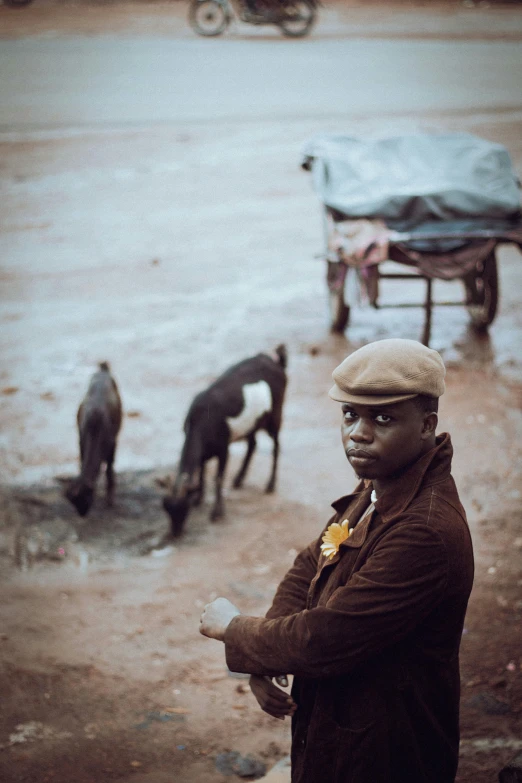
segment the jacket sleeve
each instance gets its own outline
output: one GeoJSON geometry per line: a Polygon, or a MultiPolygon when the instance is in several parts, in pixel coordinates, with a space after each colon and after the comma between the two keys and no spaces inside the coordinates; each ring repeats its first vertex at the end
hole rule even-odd
{"type": "Polygon", "coordinates": [[[408,635],[444,597],[448,578],[448,560],[445,545],[440,535],[424,524],[398,524],[380,541],[362,568],[332,594],[326,605],[274,618],[257,618],[240,615],[232,620],[224,636],[227,664],[232,671],[274,676],[281,671],[305,677],[327,677],[347,673],[366,660],[370,655],[382,652],[408,635]]]}
{"type": "Polygon", "coordinates": [[[310,584],[316,574],[321,540],[317,539],[297,556],[292,567],[282,580],[276,592],[271,606],[266,615],[270,619],[286,616],[299,612],[305,608],[310,584]]]}

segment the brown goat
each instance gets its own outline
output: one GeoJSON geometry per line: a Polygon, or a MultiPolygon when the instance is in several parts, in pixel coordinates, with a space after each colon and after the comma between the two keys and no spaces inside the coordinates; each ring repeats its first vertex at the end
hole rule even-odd
{"type": "Polygon", "coordinates": [[[78,409],[77,418],[80,451],[81,473],[65,490],[65,495],[81,516],[85,516],[89,511],[94,500],[96,484],[102,464],[106,464],[106,495],[108,505],[112,505],[115,482],[113,468],[118,433],[122,423],[122,406],[117,386],[110,372],[110,368],[108,362],[101,362],[98,370],[92,377],[86,394],[78,409]]]}

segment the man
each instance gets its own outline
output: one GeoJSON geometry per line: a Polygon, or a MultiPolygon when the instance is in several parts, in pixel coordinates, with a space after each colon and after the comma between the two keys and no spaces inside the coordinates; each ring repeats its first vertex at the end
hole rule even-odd
{"type": "Polygon", "coordinates": [[[201,633],[224,641],[228,667],[234,671],[251,673],[251,689],[264,710],[277,718],[292,715],[292,783],[453,783],[457,769],[459,737],[459,649],[465,613],[473,579],[472,545],[465,515],[451,473],[452,448],[449,434],[436,435],[438,399],[444,392],[445,367],[438,353],[412,340],[389,339],[372,343],[352,353],[333,373],[334,385],[329,395],[342,405],[342,441],[348,460],[361,480],[353,493],[333,503],[335,513],[318,539],[302,552],[280,584],[266,618],[247,617],[223,597],[206,606],[201,621],[201,633]],[[294,674],[291,698],[273,683],[271,678],[294,674]]]}

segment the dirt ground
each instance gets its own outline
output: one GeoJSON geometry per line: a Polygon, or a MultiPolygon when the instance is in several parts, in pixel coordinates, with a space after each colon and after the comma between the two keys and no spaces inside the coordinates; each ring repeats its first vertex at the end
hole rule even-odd
{"type": "MultiPolygon", "coordinates": [[[[267,172],[256,193],[266,209],[266,221],[252,226],[259,233],[216,251],[216,280],[190,266],[190,248],[209,252],[188,216],[176,259],[184,270],[175,290],[163,298],[174,265],[163,246],[137,249],[126,270],[116,264],[117,249],[103,249],[96,282],[85,295],[87,275],[80,262],[69,270],[60,257],[60,243],[73,246],[59,219],[70,211],[73,237],[88,233],[88,220],[75,211],[77,197],[95,205],[104,189],[117,194],[119,215],[141,215],[127,195],[131,160],[153,171],[149,148],[195,160],[204,146],[206,158],[201,164],[209,188],[217,187],[219,172],[212,167],[217,149],[207,128],[174,132],[159,128],[146,138],[136,130],[117,141],[109,134],[5,141],[2,178],[13,186],[4,235],[12,236],[13,262],[2,270],[2,364],[0,371],[0,592],[0,781],[34,783],[221,783],[239,778],[226,765],[228,751],[257,760],[268,770],[289,751],[289,725],[262,714],[249,692],[246,679],[226,671],[221,644],[202,638],[196,630],[203,605],[218,595],[226,595],[248,614],[262,614],[297,551],[315,537],[329,515],[329,503],[352,488],[354,480],[340,447],[338,409],[326,396],[332,369],[352,350],[368,340],[392,335],[413,336],[419,321],[386,313],[363,315],[346,337],[329,334],[316,295],[315,259],[301,266],[312,282],[293,281],[275,264],[269,285],[256,257],[237,271],[238,258],[268,235],[268,224],[289,234],[279,215],[290,205],[306,219],[286,240],[287,253],[316,250],[315,207],[293,198],[302,187],[301,173],[285,172],[285,187],[267,185],[283,153],[294,163],[294,149],[272,154],[281,137],[262,129],[267,172]],[[226,490],[227,519],[214,525],[209,522],[211,489],[204,505],[190,514],[183,539],[153,555],[149,548],[167,529],[161,501],[180,450],[182,419],[191,397],[232,361],[283,341],[287,343],[290,359],[277,494],[262,493],[270,468],[270,441],[262,439],[243,490],[226,490]],[[105,507],[102,480],[92,514],[80,520],[63,497],[60,475],[72,476],[76,460],[75,409],[96,357],[105,360],[108,333],[117,347],[116,377],[121,384],[126,416],[116,463],[118,483],[114,508],[105,507]],[[20,247],[30,235],[48,256],[45,271],[23,265],[20,247]],[[99,304],[107,290],[126,315],[125,326],[99,304]],[[217,320],[226,286],[231,300],[228,322],[217,320]],[[83,343],[75,313],[90,335],[90,344],[83,343]],[[241,304],[257,287],[264,292],[254,303],[241,304]],[[107,186],[108,168],[122,175],[107,186]],[[75,196],[73,181],[84,182],[86,189],[75,196]],[[188,321],[200,324],[193,342],[188,321]],[[60,192],[70,187],[67,206],[60,192]]],[[[503,309],[488,338],[471,333],[460,310],[434,325],[434,341],[448,365],[447,392],[441,404],[440,430],[451,432],[455,448],[454,473],[470,521],[476,556],[476,578],[462,642],[462,742],[458,783],[489,783],[522,746],[522,373],[519,254],[509,247],[502,254],[503,309]]],[[[15,15],[0,7],[3,36],[123,33],[169,34],[184,29],[184,15],[166,14],[165,3],[106,7],[102,16],[91,5],[79,19],[73,4],[38,3],[15,15]]],[[[520,122],[472,118],[466,128],[506,142],[521,170],[520,122]]],[[[475,25],[476,36],[518,37],[506,7],[493,18],[475,25]]],[[[466,35],[462,7],[451,22],[449,5],[430,9],[438,34],[466,35]]],[[[353,3],[358,25],[379,36],[379,18],[353,3]]],[[[346,10],[339,4],[328,4],[323,29],[332,30],[346,10]]],[[[231,191],[220,215],[223,233],[237,219],[231,207],[236,194],[231,191]]],[[[244,444],[232,446],[227,488],[242,456],[244,444]]],[[[245,129],[222,128],[242,150],[245,129]]],[[[150,219],[150,233],[168,216],[150,219]]],[[[260,158],[243,164],[259,172],[260,158]]]]}
{"type": "MultiPolygon", "coordinates": [[[[121,473],[115,508],[105,509],[102,496],[86,521],[75,518],[56,485],[3,489],[2,540],[2,694],[0,776],[5,781],[96,781],[123,780],[207,783],[229,779],[218,771],[222,754],[233,750],[272,766],[289,748],[288,725],[263,715],[247,690],[246,681],[227,673],[220,644],[198,637],[197,626],[202,606],[217,595],[227,595],[249,614],[265,612],[276,585],[300,547],[313,537],[329,512],[326,499],[330,482],[328,452],[336,450],[336,419],[327,400],[298,390],[302,381],[317,390],[345,347],[326,340],[317,356],[303,355],[290,385],[278,494],[264,497],[261,487],[269,468],[269,450],[258,456],[245,489],[227,493],[227,521],[212,525],[208,520],[209,504],[190,515],[184,539],[158,557],[142,554],[166,529],[166,520],[160,508],[164,472],[121,473]],[[311,398],[315,409],[313,421],[308,417],[311,398]]],[[[522,664],[520,649],[522,594],[520,497],[522,492],[520,386],[489,376],[490,394],[481,394],[484,372],[450,370],[442,426],[453,433],[456,451],[455,474],[472,528],[478,569],[462,645],[462,756],[458,780],[462,783],[489,782],[521,746],[522,664]]],[[[231,476],[240,456],[238,447],[231,466],[231,476]]],[[[344,479],[348,491],[352,481],[346,469],[344,479]]]]}

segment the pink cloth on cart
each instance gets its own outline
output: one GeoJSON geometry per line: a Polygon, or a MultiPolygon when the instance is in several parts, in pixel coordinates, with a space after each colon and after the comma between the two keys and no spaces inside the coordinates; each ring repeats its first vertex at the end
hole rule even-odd
{"type": "Polygon", "coordinates": [[[328,250],[335,253],[341,261],[350,266],[362,267],[380,264],[389,258],[389,242],[394,239],[397,232],[389,229],[382,220],[359,219],[355,220],[347,220],[335,223],[329,219],[328,250]]]}

